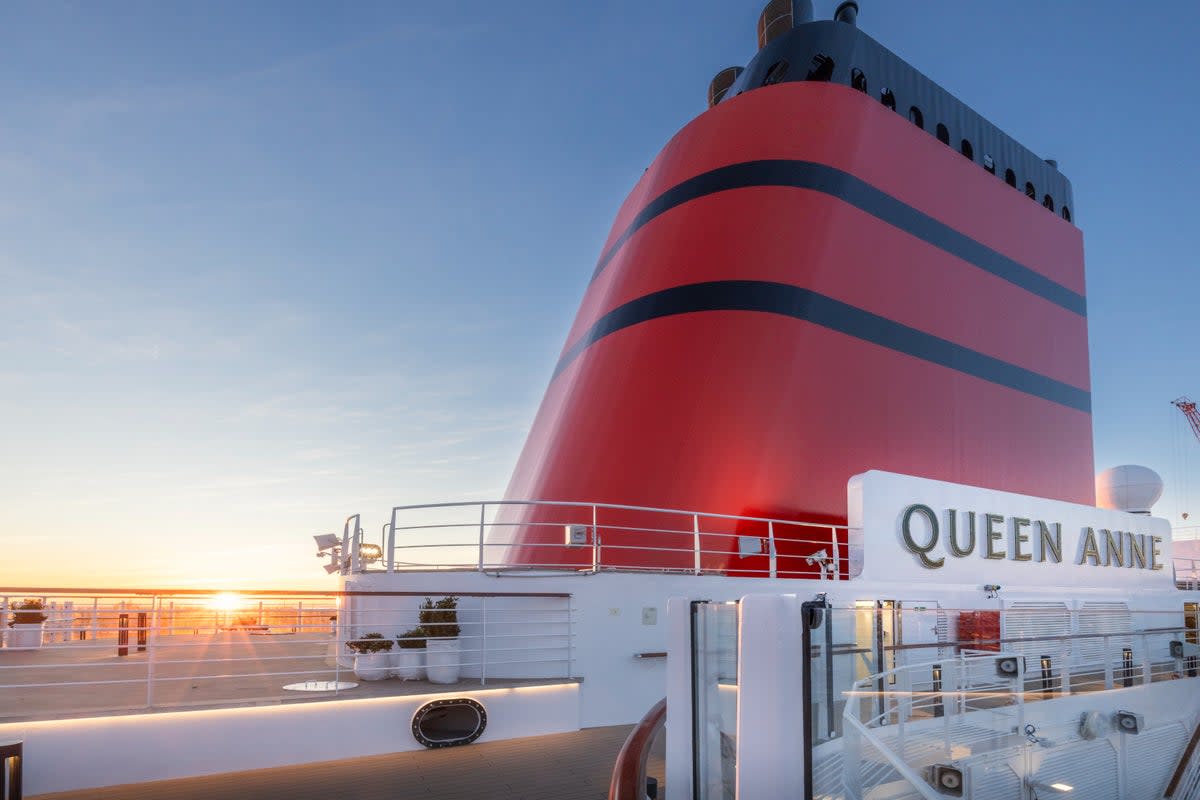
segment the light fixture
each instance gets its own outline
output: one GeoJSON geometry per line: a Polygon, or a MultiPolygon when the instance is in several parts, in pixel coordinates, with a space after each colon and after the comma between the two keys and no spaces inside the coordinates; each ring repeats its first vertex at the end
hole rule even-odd
{"type": "Polygon", "coordinates": [[[339,564],[335,563],[325,564],[324,567],[325,571],[329,574],[333,574],[339,572],[341,568],[339,564]]]}
{"type": "Polygon", "coordinates": [[[340,540],[335,533],[327,533],[329,534],[314,535],[313,537],[319,550],[318,556],[323,552],[334,548],[340,546],[340,540]]]}
{"type": "Polygon", "coordinates": [[[964,772],[954,765],[936,764],[930,768],[930,781],[937,792],[953,797],[963,797],[964,791],[964,772]]]}
{"type": "Polygon", "coordinates": [[[360,544],[359,551],[359,557],[364,561],[370,562],[382,559],[382,546],[369,543],[360,544]]]}
{"type": "Polygon", "coordinates": [[[1126,734],[1140,734],[1146,727],[1145,719],[1143,715],[1128,711],[1122,710],[1118,710],[1114,717],[1115,727],[1118,732],[1126,734]]]}

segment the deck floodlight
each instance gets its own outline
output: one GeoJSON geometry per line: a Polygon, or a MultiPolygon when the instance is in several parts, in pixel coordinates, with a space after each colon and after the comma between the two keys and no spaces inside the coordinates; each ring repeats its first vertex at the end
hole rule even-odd
{"type": "Polygon", "coordinates": [[[1193,657],[1200,656],[1200,644],[1195,644],[1183,641],[1174,640],[1170,642],[1170,653],[1172,657],[1177,658],[1193,657]]]}
{"type": "Polygon", "coordinates": [[[1133,712],[1118,710],[1115,715],[1115,726],[1118,732],[1132,734],[1139,734],[1146,728],[1145,723],[1144,716],[1133,712]]]}
{"type": "Polygon", "coordinates": [[[314,535],[313,537],[319,550],[319,554],[339,546],[340,540],[335,533],[327,533],[329,534],[314,535]]]}
{"type": "Polygon", "coordinates": [[[931,780],[935,790],[942,794],[953,797],[964,797],[964,776],[962,770],[952,765],[934,764],[931,769],[931,780]]]}
{"type": "Polygon", "coordinates": [[[1018,676],[1022,670],[1024,657],[1018,656],[1003,656],[996,659],[995,664],[996,673],[999,677],[1010,678],[1014,678],[1018,676]]]}
{"type": "Polygon", "coordinates": [[[339,572],[341,568],[339,564],[335,563],[325,564],[324,567],[325,571],[329,574],[333,574],[339,572]]]}
{"type": "Polygon", "coordinates": [[[372,562],[382,559],[382,546],[369,543],[365,543],[359,546],[359,557],[364,561],[372,562]]]}

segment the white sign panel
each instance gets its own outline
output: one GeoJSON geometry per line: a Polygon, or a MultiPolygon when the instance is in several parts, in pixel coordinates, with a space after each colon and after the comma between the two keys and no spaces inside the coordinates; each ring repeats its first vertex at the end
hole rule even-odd
{"type": "Polygon", "coordinates": [[[1170,588],[1173,584],[1169,522],[1159,518],[872,470],[851,479],[848,485],[851,574],[864,579],[884,581],[913,580],[953,583],[1000,583],[1022,585],[1170,588]]]}

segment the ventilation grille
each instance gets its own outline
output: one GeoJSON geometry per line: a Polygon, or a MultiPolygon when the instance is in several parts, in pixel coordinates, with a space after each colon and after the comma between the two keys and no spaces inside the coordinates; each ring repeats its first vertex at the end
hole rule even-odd
{"type": "Polygon", "coordinates": [[[1124,737],[1127,750],[1126,756],[1127,796],[1131,798],[1162,798],[1186,745],[1188,736],[1184,725],[1178,721],[1149,729],[1138,735],[1124,737]]]}
{"type": "MultiPolygon", "coordinates": [[[[1063,782],[1074,787],[1072,797],[1090,800],[1120,800],[1117,770],[1117,753],[1108,739],[1094,742],[1086,742],[1054,748],[1043,762],[1033,779],[1045,783],[1063,782]]],[[[1150,800],[1150,796],[1131,795],[1126,800],[1143,797],[1150,800]]]]}
{"type": "MultiPolygon", "coordinates": [[[[1020,638],[1067,636],[1071,634],[1071,614],[1065,602],[1016,602],[1008,608],[1003,618],[1005,639],[1020,638]]],[[[1037,641],[1006,644],[1004,649],[1016,651],[1032,659],[1036,659],[1043,655],[1048,655],[1057,663],[1063,656],[1069,654],[1069,642],[1037,641]]]]}
{"type": "MultiPolygon", "coordinates": [[[[1120,602],[1102,602],[1090,601],[1083,604],[1079,613],[1078,634],[1111,634],[1126,633],[1133,628],[1132,618],[1127,604],[1120,602]]],[[[1104,660],[1105,644],[1104,639],[1098,637],[1077,640],[1078,663],[1086,665],[1102,664],[1104,660]]],[[[1109,654],[1118,654],[1111,660],[1118,661],[1120,648],[1133,646],[1129,637],[1114,637],[1108,641],[1109,654]]]]}
{"type": "Polygon", "coordinates": [[[791,30],[793,26],[793,13],[792,0],[770,0],[761,13],[757,29],[759,50],[779,36],[791,30]]]}
{"type": "Polygon", "coordinates": [[[1012,800],[1021,796],[1021,780],[1011,766],[1001,761],[972,765],[970,773],[971,796],[972,800],[1012,800]]]}

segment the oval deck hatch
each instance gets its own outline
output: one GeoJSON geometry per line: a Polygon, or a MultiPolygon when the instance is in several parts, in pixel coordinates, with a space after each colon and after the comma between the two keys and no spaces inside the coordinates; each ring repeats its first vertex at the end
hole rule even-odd
{"type": "Polygon", "coordinates": [[[427,748],[436,748],[463,745],[476,741],[485,729],[487,722],[486,710],[480,703],[469,698],[453,698],[430,702],[420,707],[414,715],[412,725],[412,732],[415,739],[427,748]]]}

